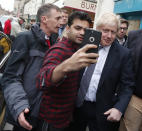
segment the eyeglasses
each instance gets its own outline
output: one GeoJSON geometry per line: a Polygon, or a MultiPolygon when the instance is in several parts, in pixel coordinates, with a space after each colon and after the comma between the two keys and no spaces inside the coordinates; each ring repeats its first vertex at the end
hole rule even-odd
{"type": "Polygon", "coordinates": [[[126,27],[122,28],[121,26],[119,29],[120,30],[124,30],[125,31],[129,28],[126,27]]]}

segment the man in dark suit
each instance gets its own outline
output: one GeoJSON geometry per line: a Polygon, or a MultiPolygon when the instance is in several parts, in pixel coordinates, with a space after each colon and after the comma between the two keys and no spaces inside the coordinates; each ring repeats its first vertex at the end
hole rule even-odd
{"type": "Polygon", "coordinates": [[[134,63],[134,69],[135,73],[136,87],[134,90],[134,92],[129,104],[125,113],[124,117],[121,121],[119,130],[122,131],[142,131],[142,30],[136,30],[138,31],[133,31],[129,32],[128,37],[127,45],[129,49],[131,49],[133,61],[134,63]]]}
{"type": "Polygon", "coordinates": [[[114,131],[118,129],[118,123],[126,108],[132,95],[132,91],[134,86],[134,75],[132,67],[132,62],[130,52],[127,48],[123,47],[115,41],[116,35],[119,25],[118,19],[113,13],[107,13],[103,15],[98,20],[96,25],[96,29],[102,32],[101,44],[102,47],[99,51],[99,57],[96,64],[93,64],[87,68],[85,70],[82,76],[76,104],[77,106],[74,117],[75,131],[85,131],[87,126],[89,127],[89,131],[114,131]]]}

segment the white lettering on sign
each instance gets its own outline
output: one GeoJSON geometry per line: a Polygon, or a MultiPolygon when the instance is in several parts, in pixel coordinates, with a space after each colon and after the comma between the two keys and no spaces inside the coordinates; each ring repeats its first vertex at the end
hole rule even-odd
{"type": "Polygon", "coordinates": [[[84,1],[82,2],[81,3],[81,8],[89,10],[95,12],[96,6],[96,4],[90,2],[86,2],[84,1]]]}

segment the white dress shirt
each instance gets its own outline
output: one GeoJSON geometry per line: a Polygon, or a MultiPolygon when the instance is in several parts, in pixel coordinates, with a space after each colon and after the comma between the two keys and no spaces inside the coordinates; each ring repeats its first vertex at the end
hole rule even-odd
{"type": "Polygon", "coordinates": [[[121,39],[119,39],[117,38],[118,41],[120,45],[123,45],[125,41],[125,38],[121,39]]]}
{"type": "Polygon", "coordinates": [[[110,47],[111,46],[107,46],[103,47],[102,49],[100,49],[98,53],[99,53],[98,61],[97,62],[93,73],[92,76],[89,86],[88,90],[85,97],[85,100],[93,102],[94,101],[96,101],[96,94],[98,86],[102,72],[102,71],[104,67],[104,63],[105,65],[106,60],[110,47]]]}

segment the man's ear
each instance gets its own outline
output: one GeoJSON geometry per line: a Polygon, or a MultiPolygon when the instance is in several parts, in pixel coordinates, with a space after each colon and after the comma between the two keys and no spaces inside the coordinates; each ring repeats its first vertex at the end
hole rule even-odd
{"type": "Polygon", "coordinates": [[[43,23],[47,23],[48,19],[48,17],[46,16],[41,16],[41,20],[43,23]]]}
{"type": "Polygon", "coordinates": [[[70,31],[70,28],[67,24],[66,29],[66,30],[67,35],[70,31]]]}

